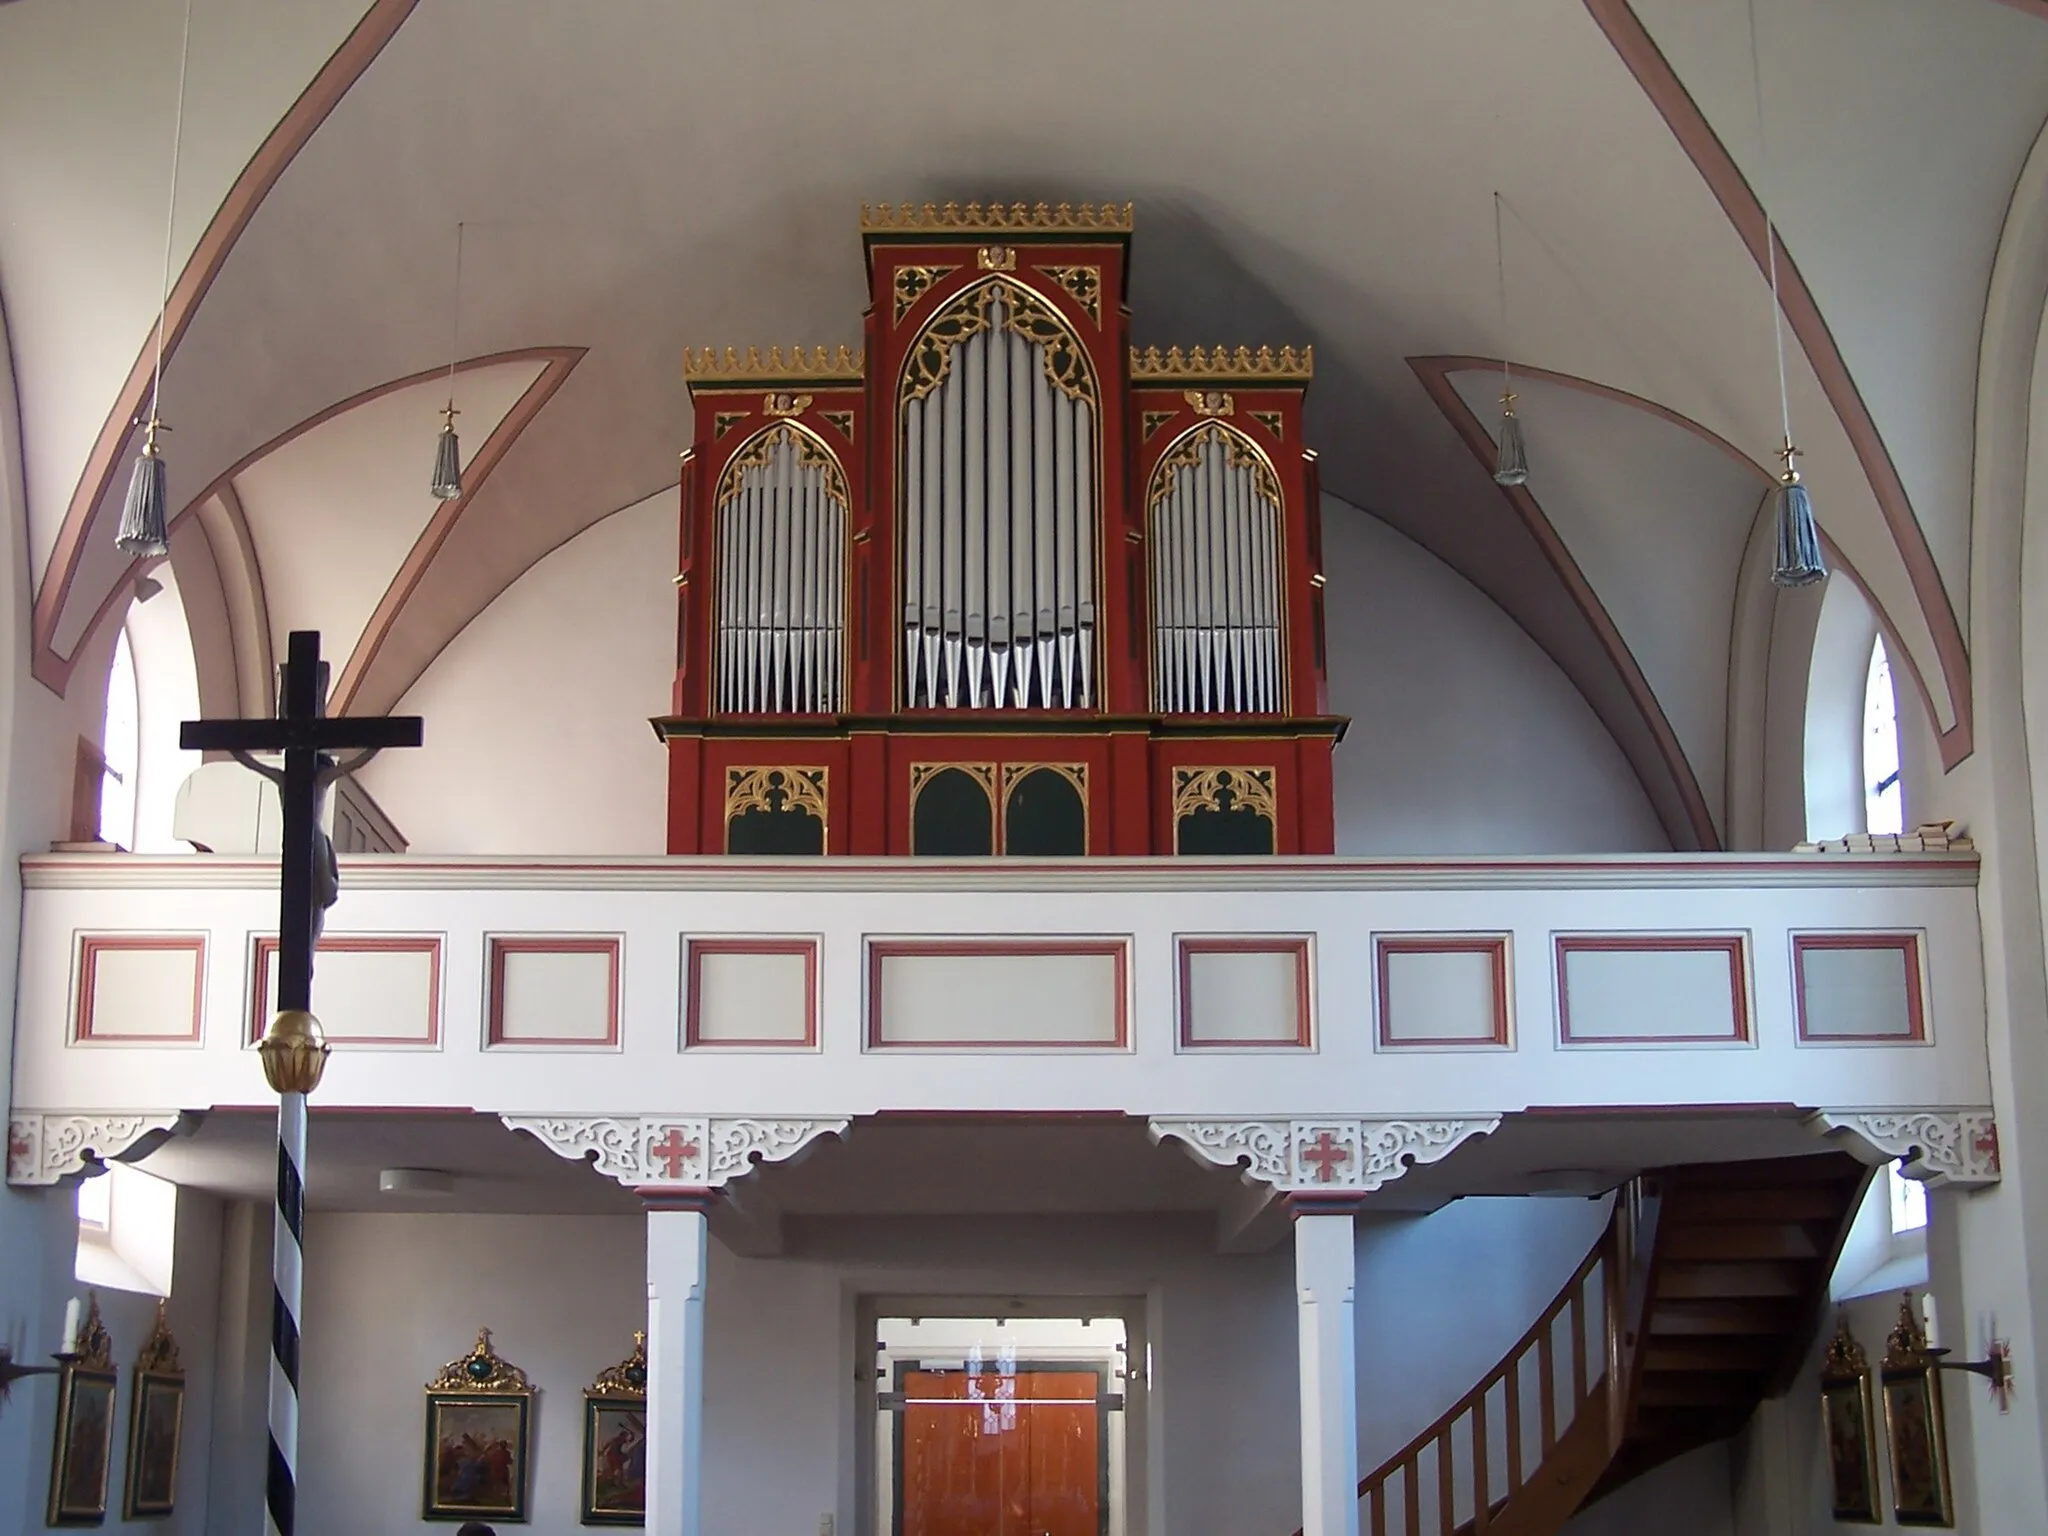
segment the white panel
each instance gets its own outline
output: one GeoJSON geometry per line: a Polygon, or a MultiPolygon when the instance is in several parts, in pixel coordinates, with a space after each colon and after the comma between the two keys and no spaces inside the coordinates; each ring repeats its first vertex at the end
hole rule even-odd
{"type": "Polygon", "coordinates": [[[993,1045],[997,1044],[1113,1046],[1120,1043],[1122,1015],[1119,955],[1109,953],[883,953],[879,965],[873,1043],[885,1045],[922,1044],[993,1045]]]}
{"type": "Polygon", "coordinates": [[[495,1041],[505,1043],[540,1042],[611,1043],[615,1021],[612,997],[614,950],[545,950],[506,948],[498,957],[501,978],[495,1004],[495,1041]]]}
{"type": "Polygon", "coordinates": [[[693,1043],[765,1043],[803,1045],[810,1042],[812,1009],[809,953],[800,951],[754,952],[703,950],[695,955],[696,993],[690,1000],[694,1020],[693,1043]]]}
{"type": "Polygon", "coordinates": [[[81,1035],[92,1040],[191,1038],[195,1033],[195,999],[201,955],[197,947],[94,947],[92,954],[91,991],[82,1008],[81,1035]]]}
{"type": "Polygon", "coordinates": [[[1564,957],[1562,987],[1569,1042],[1738,1040],[1743,1033],[1740,1003],[1733,990],[1729,956],[1725,949],[1589,949],[1570,949],[1564,957]]]}
{"type": "Polygon", "coordinates": [[[1847,1038],[1913,1039],[1917,1033],[1913,991],[1919,980],[1908,972],[1908,952],[1902,947],[1828,947],[1802,946],[1799,952],[1804,1036],[1810,1039],[1847,1038]]]}
{"type": "Polygon", "coordinates": [[[1384,977],[1380,1029],[1382,1042],[1395,1045],[1496,1044],[1501,1026],[1497,951],[1477,948],[1452,950],[1385,950],[1380,958],[1384,977]]]}
{"type": "Polygon", "coordinates": [[[1252,1043],[1294,1046],[1304,1038],[1300,971],[1305,958],[1298,948],[1265,950],[1188,949],[1184,958],[1186,995],[1183,1000],[1184,1040],[1189,1045],[1252,1043]]]}
{"type": "MultiPolygon", "coordinates": [[[[417,947],[364,949],[321,948],[316,959],[314,977],[316,1012],[330,1044],[425,1046],[438,1044],[437,945],[431,948],[422,940],[417,947]]],[[[263,1021],[276,1013],[276,955],[272,951],[265,966],[267,983],[263,1021]]]]}

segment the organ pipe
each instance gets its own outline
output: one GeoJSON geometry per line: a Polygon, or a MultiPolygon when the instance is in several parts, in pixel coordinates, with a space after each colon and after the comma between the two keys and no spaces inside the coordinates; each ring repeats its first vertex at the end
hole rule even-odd
{"type": "Polygon", "coordinates": [[[843,707],[845,529],[848,503],[844,474],[832,456],[799,427],[785,423],[764,430],[734,454],[721,481],[717,504],[718,541],[714,559],[717,624],[715,676],[719,710],[732,713],[834,713],[843,707]]]}
{"type": "Polygon", "coordinates": [[[1270,467],[1243,437],[1217,422],[1195,429],[1163,456],[1149,490],[1153,640],[1152,699],[1155,710],[1179,713],[1256,713],[1282,710],[1279,489],[1270,467]]]}
{"type": "Polygon", "coordinates": [[[1072,709],[1092,706],[1096,608],[1098,433],[1092,383],[1085,374],[1057,376],[1043,340],[1052,312],[1026,291],[1000,282],[969,291],[953,308],[956,333],[937,379],[907,379],[902,421],[902,599],[904,692],[912,708],[1072,709]]]}

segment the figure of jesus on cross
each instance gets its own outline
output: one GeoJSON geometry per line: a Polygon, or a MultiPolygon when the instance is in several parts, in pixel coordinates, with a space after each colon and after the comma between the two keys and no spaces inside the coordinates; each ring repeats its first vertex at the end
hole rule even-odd
{"type": "Polygon", "coordinates": [[[328,1048],[310,1008],[313,960],[326,909],[336,899],[338,880],[332,844],[320,827],[322,801],[329,785],[387,747],[417,747],[423,738],[419,717],[326,718],[327,666],[320,658],[317,631],[293,631],[280,683],[277,717],[270,719],[227,719],[184,722],[180,740],[184,750],[225,751],[279,787],[282,811],[276,1012],[260,1050],[264,1071],[280,1102],[267,1500],[270,1529],[278,1536],[294,1536],[298,1406],[299,1314],[302,1272],[306,1099],[323,1074],[328,1048]],[[281,769],[256,761],[255,753],[282,753],[281,769]],[[333,753],[356,754],[339,762],[333,753]]]}

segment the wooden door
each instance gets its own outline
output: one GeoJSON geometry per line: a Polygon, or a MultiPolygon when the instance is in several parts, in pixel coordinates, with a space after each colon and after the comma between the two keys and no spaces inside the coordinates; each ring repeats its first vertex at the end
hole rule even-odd
{"type": "Polygon", "coordinates": [[[899,1366],[896,1472],[896,1536],[1102,1536],[1106,1531],[1107,1464],[1098,1370],[1086,1367],[1018,1363],[1013,1374],[899,1366]]]}

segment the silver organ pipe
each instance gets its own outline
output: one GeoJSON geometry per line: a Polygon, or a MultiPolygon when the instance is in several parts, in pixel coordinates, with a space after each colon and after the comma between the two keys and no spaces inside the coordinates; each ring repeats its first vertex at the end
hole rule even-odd
{"type": "Polygon", "coordinates": [[[1164,455],[1149,488],[1153,643],[1152,702],[1156,711],[1176,713],[1256,713],[1282,710],[1279,495],[1277,478],[1250,443],[1222,424],[1210,423],[1191,431],[1164,455]]]}
{"type": "Polygon", "coordinates": [[[715,673],[718,709],[731,713],[831,713],[843,708],[844,551],[848,498],[843,472],[828,452],[799,427],[785,423],[761,431],[733,456],[719,485],[715,560],[717,645],[715,673]]]}
{"type": "Polygon", "coordinates": [[[901,420],[903,682],[910,707],[1025,709],[1087,708],[1093,703],[1099,442],[1094,381],[1079,362],[1078,342],[1057,377],[1043,338],[1059,323],[1048,306],[1020,287],[998,280],[967,291],[940,314],[952,323],[937,377],[907,376],[901,420]]]}

